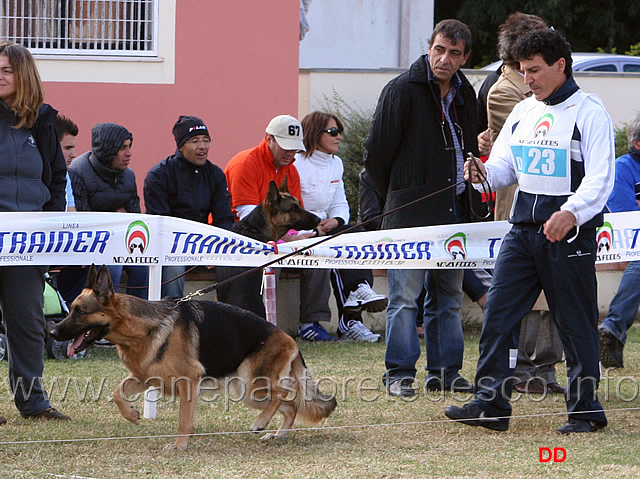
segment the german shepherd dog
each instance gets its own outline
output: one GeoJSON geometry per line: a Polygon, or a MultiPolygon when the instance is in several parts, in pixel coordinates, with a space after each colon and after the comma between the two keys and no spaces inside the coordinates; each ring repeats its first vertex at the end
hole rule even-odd
{"type": "MultiPolygon", "coordinates": [[[[314,229],[321,220],[317,216],[303,209],[299,200],[288,192],[288,181],[286,176],[278,188],[274,180],[270,182],[266,198],[244,218],[236,223],[233,228],[234,232],[265,243],[279,240],[289,229],[302,230],[314,229]]],[[[262,317],[266,316],[262,298],[260,293],[262,282],[262,270],[257,270],[252,273],[218,287],[217,292],[218,300],[253,312],[262,317]]],[[[245,272],[250,268],[244,267],[216,267],[216,277],[219,282],[226,280],[245,272]]]]}
{"type": "Polygon", "coordinates": [[[278,188],[274,180],[270,181],[268,192],[264,201],[253,210],[244,218],[236,223],[233,228],[234,232],[263,242],[276,241],[291,229],[300,230],[310,230],[316,227],[320,221],[319,217],[303,209],[299,200],[288,192],[288,177],[285,177],[278,188]]]}
{"type": "Polygon", "coordinates": [[[306,366],[294,340],[280,329],[252,313],[233,306],[211,301],[189,301],[178,303],[169,299],[151,302],[130,295],[115,293],[108,268],[103,265],[98,272],[92,264],[86,286],[71,306],[69,315],[55,327],[51,334],[59,341],[74,339],[67,349],[70,356],[87,348],[91,343],[103,338],[115,344],[119,355],[130,373],[114,390],[114,400],[124,418],[137,424],[140,416],[127,399],[153,386],[161,388],[165,394],[177,395],[180,399],[179,437],[165,449],[186,449],[191,435],[194,431],[194,417],[198,395],[203,387],[210,391],[217,384],[219,390],[221,384],[238,386],[235,392],[247,406],[262,410],[250,428],[255,432],[265,429],[278,410],[284,418],[276,433],[264,435],[263,439],[284,438],[298,415],[305,423],[316,423],[330,415],[337,405],[336,399],[321,393],[306,366]]]}

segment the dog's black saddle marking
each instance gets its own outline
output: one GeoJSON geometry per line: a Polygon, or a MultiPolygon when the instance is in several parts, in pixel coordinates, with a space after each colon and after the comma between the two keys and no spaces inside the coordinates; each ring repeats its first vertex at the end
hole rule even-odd
{"type": "Polygon", "coordinates": [[[199,334],[199,359],[206,371],[207,376],[219,378],[233,373],[244,359],[258,351],[269,337],[278,331],[276,327],[253,313],[230,305],[213,301],[191,301],[179,303],[180,317],[178,321],[186,323],[182,325],[187,331],[190,327],[197,326],[199,334]]]}

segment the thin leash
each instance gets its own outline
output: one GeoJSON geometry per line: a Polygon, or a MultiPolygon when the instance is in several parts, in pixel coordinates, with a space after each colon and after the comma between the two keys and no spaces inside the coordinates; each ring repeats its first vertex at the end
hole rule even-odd
{"type": "MultiPolygon", "coordinates": [[[[196,297],[202,296],[228,283],[245,276],[252,274],[256,271],[264,268],[314,247],[340,235],[351,232],[356,229],[385,217],[429,198],[457,187],[458,185],[466,184],[469,191],[473,187],[470,177],[468,180],[458,182],[435,192],[429,194],[369,219],[363,222],[357,223],[335,234],[331,235],[310,245],[289,253],[283,257],[273,260],[265,264],[251,268],[243,272],[219,282],[214,282],[209,286],[184,296],[176,300],[177,304],[188,301],[196,297]]],[[[481,184],[482,192],[485,196],[486,200],[486,213],[482,214],[475,211],[471,194],[467,194],[468,206],[471,217],[477,220],[483,220],[490,217],[494,208],[493,193],[491,188],[486,181],[486,178],[478,166],[478,159],[469,151],[467,160],[473,163],[482,181],[481,184]]],[[[186,275],[198,266],[194,266],[189,268],[182,273],[173,278],[163,282],[162,285],[168,284],[186,275]]],[[[146,286],[131,286],[126,289],[144,289],[149,288],[146,286]]],[[[124,289],[126,286],[114,285],[114,288],[119,288],[124,289]]]]}
{"type": "MultiPolygon", "coordinates": [[[[486,207],[487,211],[485,214],[479,214],[474,210],[473,205],[472,197],[469,193],[467,196],[469,210],[473,218],[479,220],[484,220],[489,218],[493,212],[494,206],[493,192],[490,186],[486,180],[486,177],[478,165],[478,159],[470,151],[467,158],[469,162],[473,164],[481,181],[482,194],[485,196],[486,207]]],[[[470,176],[467,182],[467,188],[473,188],[471,178],[470,176]]]]}
{"type": "MultiPolygon", "coordinates": [[[[395,213],[420,202],[455,188],[460,185],[467,184],[468,189],[473,188],[471,182],[471,178],[469,178],[446,187],[411,201],[405,204],[383,213],[363,222],[357,223],[335,234],[326,237],[314,243],[291,252],[282,257],[270,261],[259,266],[252,267],[243,272],[219,282],[214,282],[209,286],[196,291],[176,300],[176,304],[189,301],[195,297],[202,296],[228,283],[284,260],[290,257],[301,254],[303,252],[344,234],[351,232],[363,226],[395,213]]],[[[490,215],[493,209],[493,202],[489,203],[491,196],[491,189],[487,183],[476,163],[476,168],[482,179],[483,189],[488,198],[487,203],[488,213],[485,215],[478,215],[473,208],[470,201],[469,205],[472,216],[477,219],[485,219],[490,215]]],[[[477,162],[477,159],[469,152],[469,161],[477,162]]],[[[468,198],[472,197],[469,193],[468,198]]]]}

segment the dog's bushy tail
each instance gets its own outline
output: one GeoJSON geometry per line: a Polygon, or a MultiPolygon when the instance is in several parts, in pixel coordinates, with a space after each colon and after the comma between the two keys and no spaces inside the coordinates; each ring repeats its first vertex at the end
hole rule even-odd
{"type": "Polygon", "coordinates": [[[335,397],[326,395],[320,392],[310,370],[305,367],[301,354],[299,351],[291,366],[291,374],[296,380],[296,386],[297,392],[296,396],[297,418],[302,422],[308,424],[314,424],[327,417],[334,411],[337,406],[337,402],[335,397]]]}

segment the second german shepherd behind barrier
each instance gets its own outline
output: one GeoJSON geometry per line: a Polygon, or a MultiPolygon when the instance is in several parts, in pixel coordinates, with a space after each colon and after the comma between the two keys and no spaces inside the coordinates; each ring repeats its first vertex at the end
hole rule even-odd
{"type": "MultiPolygon", "coordinates": [[[[291,229],[300,230],[310,230],[316,227],[320,220],[317,216],[303,209],[299,200],[288,192],[286,176],[279,187],[271,180],[266,198],[246,216],[234,225],[233,231],[240,234],[263,242],[276,241],[291,229]]],[[[265,317],[265,311],[260,292],[262,281],[262,270],[257,270],[252,273],[217,288],[217,297],[220,301],[240,307],[253,312],[261,317],[265,317]]],[[[220,282],[245,272],[249,268],[237,267],[216,267],[216,279],[220,282]]]]}
{"type": "Polygon", "coordinates": [[[133,296],[115,293],[108,268],[103,265],[98,272],[92,265],[85,290],[72,302],[69,315],[54,328],[51,335],[59,341],[73,339],[68,351],[70,357],[86,348],[95,341],[104,338],[116,345],[118,353],[130,373],[114,391],[114,401],[125,418],[137,424],[140,417],[128,398],[141,393],[151,386],[161,387],[165,394],[178,395],[180,400],[179,437],[167,449],[186,449],[190,436],[194,431],[194,418],[197,400],[202,387],[210,392],[217,383],[221,392],[229,393],[228,385],[234,386],[234,401],[240,396],[247,406],[262,410],[250,428],[255,432],[264,430],[278,410],[284,418],[276,434],[267,434],[264,438],[284,438],[297,417],[308,423],[315,423],[330,415],[337,405],[336,399],[321,393],[306,366],[294,340],[281,330],[250,312],[225,304],[209,301],[188,301],[177,304],[170,300],[150,302],[133,296]]]}

